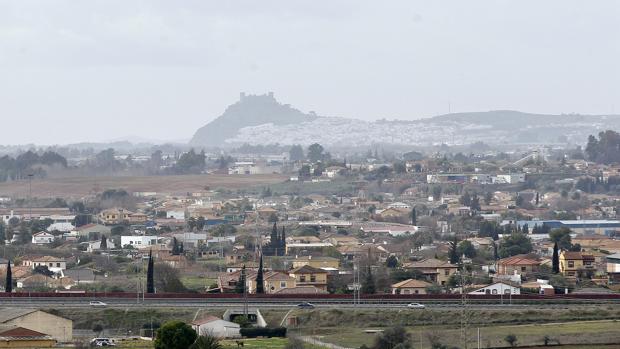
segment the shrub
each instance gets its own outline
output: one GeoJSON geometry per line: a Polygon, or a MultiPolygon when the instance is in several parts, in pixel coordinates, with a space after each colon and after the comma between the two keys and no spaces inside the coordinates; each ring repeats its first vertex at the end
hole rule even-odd
{"type": "Polygon", "coordinates": [[[240,328],[240,334],[244,337],[250,338],[263,337],[286,337],[287,328],[283,327],[277,327],[275,328],[240,328]]]}

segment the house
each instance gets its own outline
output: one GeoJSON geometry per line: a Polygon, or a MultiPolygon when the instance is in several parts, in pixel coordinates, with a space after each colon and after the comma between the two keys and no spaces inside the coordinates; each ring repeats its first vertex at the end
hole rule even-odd
{"type": "Polygon", "coordinates": [[[611,283],[620,283],[620,253],[610,255],[606,256],[606,268],[610,284],[611,283]]]}
{"type": "Polygon", "coordinates": [[[111,228],[104,225],[98,224],[87,224],[76,228],[71,232],[80,237],[84,237],[90,240],[100,240],[102,235],[111,236],[111,228]]]}
{"type": "Polygon", "coordinates": [[[280,293],[286,289],[291,289],[296,287],[296,279],[293,277],[284,273],[278,272],[267,272],[264,276],[264,287],[265,293],[269,294],[280,293]]]}
{"type": "Polygon", "coordinates": [[[408,279],[391,285],[392,293],[393,294],[413,295],[414,294],[427,294],[427,288],[433,285],[432,284],[424,281],[413,279],[408,279]]]}
{"type": "Polygon", "coordinates": [[[321,257],[306,256],[304,257],[299,257],[295,258],[292,262],[292,268],[298,268],[303,266],[308,265],[315,268],[327,269],[331,269],[331,270],[339,268],[339,259],[325,256],[321,257]]]}
{"type": "Polygon", "coordinates": [[[327,278],[328,272],[324,270],[313,267],[308,265],[305,265],[294,269],[289,272],[289,275],[295,279],[296,286],[313,286],[319,289],[323,290],[327,290],[327,278]]]}
{"type": "Polygon", "coordinates": [[[426,277],[430,281],[442,285],[446,284],[450,276],[456,273],[458,269],[458,266],[445,261],[437,260],[439,259],[430,258],[419,261],[407,263],[403,264],[403,268],[410,269],[415,269],[421,271],[426,277]]]}
{"type": "Polygon", "coordinates": [[[129,222],[129,217],[133,212],[126,210],[122,208],[110,208],[112,209],[107,209],[100,212],[98,216],[100,222],[106,225],[120,224],[125,222],[129,222]]]}
{"type": "Polygon", "coordinates": [[[42,231],[42,232],[37,233],[32,236],[32,244],[48,244],[53,242],[55,238],[54,235],[51,234],[47,232],[42,231]]]}
{"type": "Polygon", "coordinates": [[[16,284],[17,288],[22,289],[27,289],[31,290],[35,289],[54,288],[56,285],[56,280],[46,275],[40,274],[37,273],[17,280],[16,284]]]}
{"type": "Polygon", "coordinates": [[[68,343],[73,341],[73,324],[71,320],[55,315],[37,309],[21,308],[3,308],[0,314],[0,325],[5,326],[12,326],[21,327],[33,331],[48,335],[60,343],[68,343]]]}
{"type": "Polygon", "coordinates": [[[75,285],[86,284],[91,284],[95,282],[96,277],[92,269],[68,269],[61,272],[62,277],[66,277],[72,279],[75,285]]]}
{"type": "Polygon", "coordinates": [[[50,348],[56,346],[57,341],[49,335],[22,327],[7,325],[0,325],[0,348],[50,348]]]}
{"type": "Polygon", "coordinates": [[[152,246],[157,245],[159,238],[158,236],[145,236],[139,235],[141,236],[121,236],[121,246],[123,247],[127,246],[131,246],[135,248],[140,248],[146,246],[152,246]]]}
{"type": "Polygon", "coordinates": [[[192,327],[196,332],[200,336],[205,336],[207,335],[219,338],[241,338],[240,330],[240,326],[239,324],[227,321],[214,316],[209,315],[199,320],[192,321],[192,327]]]}
{"type": "Polygon", "coordinates": [[[187,264],[187,260],[185,256],[181,255],[164,255],[159,257],[159,261],[167,264],[174,268],[184,268],[187,264]]]}
{"type": "Polygon", "coordinates": [[[22,260],[22,265],[32,267],[30,268],[34,269],[38,266],[45,266],[51,271],[55,273],[60,273],[61,271],[66,269],[66,262],[64,258],[59,257],[47,256],[42,256],[44,257],[26,258],[22,260]]]}
{"type": "Polygon", "coordinates": [[[565,277],[570,278],[586,277],[591,278],[594,274],[596,270],[594,256],[591,254],[582,252],[561,251],[559,258],[560,266],[560,271],[565,277]]]}
{"type": "Polygon", "coordinates": [[[541,262],[537,260],[526,255],[518,255],[498,260],[497,265],[496,269],[499,275],[512,275],[516,274],[521,275],[524,277],[527,277],[527,275],[538,271],[541,262]]]}
{"type": "Polygon", "coordinates": [[[473,295],[516,295],[520,294],[520,288],[502,282],[498,282],[493,284],[477,289],[468,293],[468,294],[473,295]]]}
{"type": "Polygon", "coordinates": [[[75,227],[72,223],[68,222],[59,222],[51,224],[46,230],[49,232],[53,232],[55,231],[62,232],[68,232],[72,231],[76,228],[75,227]]]}

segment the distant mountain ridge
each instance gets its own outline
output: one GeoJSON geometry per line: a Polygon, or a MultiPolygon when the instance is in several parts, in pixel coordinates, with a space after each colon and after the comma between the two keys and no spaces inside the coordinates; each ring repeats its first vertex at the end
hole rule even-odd
{"type": "MultiPolygon", "coordinates": [[[[316,120],[317,116],[313,114],[306,114],[294,108],[287,104],[281,104],[275,98],[273,92],[261,95],[256,95],[246,94],[242,92],[239,101],[229,106],[222,115],[217,118],[198,130],[194,135],[190,141],[190,145],[211,146],[217,146],[221,145],[229,138],[234,137],[241,128],[266,124],[282,125],[295,124],[316,120]]],[[[274,143],[278,141],[274,139],[274,143]]]]}
{"type": "Polygon", "coordinates": [[[620,130],[620,115],[585,115],[571,114],[553,115],[529,113],[507,110],[455,113],[414,120],[381,120],[370,122],[361,120],[337,117],[322,117],[312,113],[304,113],[286,104],[279,103],[271,92],[263,95],[247,95],[242,93],[239,101],[228,107],[223,114],[197,131],[189,144],[199,146],[232,146],[244,144],[299,144],[306,145],[316,142],[326,145],[365,146],[372,144],[419,145],[448,144],[469,144],[480,141],[490,144],[533,143],[546,144],[571,142],[577,144],[584,143],[590,134],[596,134],[605,129],[620,130]]]}

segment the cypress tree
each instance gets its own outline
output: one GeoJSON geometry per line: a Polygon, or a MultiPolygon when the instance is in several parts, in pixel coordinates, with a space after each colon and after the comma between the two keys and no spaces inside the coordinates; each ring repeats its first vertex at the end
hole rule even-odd
{"type": "Polygon", "coordinates": [[[459,255],[457,250],[458,246],[458,239],[455,233],[453,241],[450,242],[450,249],[449,253],[450,263],[453,264],[457,264],[459,261],[459,255]]]}
{"type": "Polygon", "coordinates": [[[412,225],[417,225],[417,215],[415,207],[413,209],[412,207],[411,217],[412,225]]]}
{"type": "Polygon", "coordinates": [[[172,255],[178,255],[179,253],[179,249],[178,242],[176,238],[177,237],[173,237],[172,246],[172,252],[171,250],[172,255]]]}
{"type": "Polygon", "coordinates": [[[554,245],[552,260],[552,272],[556,274],[560,272],[559,263],[559,248],[557,242],[555,242],[554,245]]]}
{"type": "Polygon", "coordinates": [[[107,237],[104,235],[103,234],[101,238],[100,249],[107,249],[107,237]]]}
{"type": "Polygon", "coordinates": [[[147,293],[151,294],[155,293],[154,280],[154,265],[152,255],[152,251],[149,252],[149,257],[147,269],[147,293]]]}
{"type": "Polygon", "coordinates": [[[264,287],[263,266],[263,257],[261,253],[260,257],[259,266],[256,278],[256,292],[257,294],[261,294],[265,293],[264,291],[264,287]]]}
{"type": "Polygon", "coordinates": [[[286,235],[284,226],[283,225],[279,243],[279,251],[281,251],[279,255],[283,256],[285,255],[286,247],[286,235]]]}
{"type": "Polygon", "coordinates": [[[11,261],[9,259],[7,266],[6,276],[5,287],[5,292],[10,293],[12,292],[13,281],[12,280],[11,261]]]}
{"type": "Polygon", "coordinates": [[[236,293],[240,293],[241,294],[245,293],[246,279],[246,273],[245,264],[244,264],[241,271],[239,278],[236,284],[235,291],[236,293]]]}
{"type": "Polygon", "coordinates": [[[364,294],[372,294],[376,293],[375,282],[372,273],[370,265],[367,266],[367,271],[365,280],[360,291],[364,294]]]}

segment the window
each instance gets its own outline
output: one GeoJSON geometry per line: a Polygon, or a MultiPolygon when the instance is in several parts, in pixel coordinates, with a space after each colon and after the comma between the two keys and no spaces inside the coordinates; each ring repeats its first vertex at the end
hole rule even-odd
{"type": "Polygon", "coordinates": [[[286,282],[285,281],[281,281],[280,284],[280,288],[286,288],[287,286],[286,282]]]}
{"type": "Polygon", "coordinates": [[[305,275],[301,275],[300,278],[300,282],[305,282],[306,280],[306,279],[305,275]]]}
{"type": "Polygon", "coordinates": [[[496,295],[498,293],[497,290],[498,289],[493,289],[492,292],[492,294],[496,295]]]}
{"type": "Polygon", "coordinates": [[[568,266],[569,268],[573,268],[574,266],[574,261],[568,261],[568,266]]]}
{"type": "Polygon", "coordinates": [[[526,271],[526,267],[524,266],[522,266],[521,269],[522,272],[525,272],[526,271]]]}
{"type": "Polygon", "coordinates": [[[316,282],[316,277],[315,275],[311,275],[310,277],[310,281],[312,282],[316,282]]]}
{"type": "Polygon", "coordinates": [[[450,270],[449,269],[445,269],[444,272],[444,274],[445,276],[449,276],[450,274],[450,270]]]}
{"type": "Polygon", "coordinates": [[[61,263],[56,263],[56,266],[59,267],[61,266],[61,263]]]}
{"type": "Polygon", "coordinates": [[[49,263],[49,267],[52,267],[53,265],[53,263],[49,263]]]}
{"type": "Polygon", "coordinates": [[[419,290],[414,290],[414,293],[417,294],[419,293],[419,290]]]}

